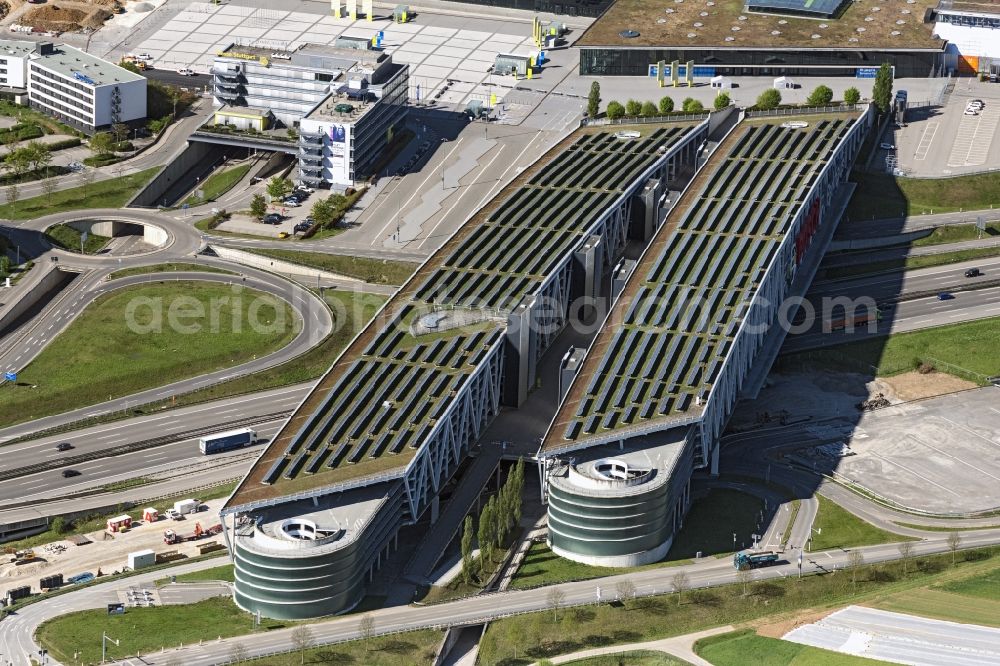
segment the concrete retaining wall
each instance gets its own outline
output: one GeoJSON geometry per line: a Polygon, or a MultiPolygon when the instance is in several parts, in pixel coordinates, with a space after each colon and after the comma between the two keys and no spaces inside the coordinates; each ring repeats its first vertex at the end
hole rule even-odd
{"type": "MultiPolygon", "coordinates": [[[[0,330],[2,330],[19,317],[31,307],[35,305],[62,281],[75,275],[62,271],[53,264],[38,262],[32,270],[45,271],[44,275],[29,289],[21,293],[18,299],[0,312],[0,330]]],[[[10,290],[16,289],[22,285],[17,285],[10,290]]]]}
{"type": "Polygon", "coordinates": [[[211,248],[216,254],[220,258],[256,268],[284,275],[314,279],[318,276],[325,279],[362,283],[362,280],[326,271],[315,269],[290,262],[272,258],[236,249],[212,245],[211,248]]]}
{"type": "Polygon", "coordinates": [[[117,237],[142,234],[145,243],[158,247],[163,247],[169,242],[169,236],[164,228],[137,222],[131,222],[123,220],[83,220],[71,221],[67,225],[79,231],[109,237],[117,237]]]}
{"type": "MultiPolygon", "coordinates": [[[[228,153],[226,147],[194,141],[188,143],[187,148],[182,152],[142,189],[127,205],[135,207],[152,207],[173,205],[182,196],[196,185],[198,178],[204,175],[228,153]]],[[[234,155],[236,149],[229,149],[228,155],[234,155]]]]}

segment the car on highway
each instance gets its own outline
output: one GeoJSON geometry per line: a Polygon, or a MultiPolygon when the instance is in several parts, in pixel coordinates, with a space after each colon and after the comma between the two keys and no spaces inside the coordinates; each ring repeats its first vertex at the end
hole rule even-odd
{"type": "Polygon", "coordinates": [[[894,151],[896,150],[896,146],[891,143],[886,142],[882,142],[881,144],[880,142],[880,148],[884,150],[890,151],[894,151]]]}
{"type": "Polygon", "coordinates": [[[78,470],[72,469],[65,469],[61,471],[64,478],[69,478],[79,476],[82,474],[78,470]]]}
{"type": "Polygon", "coordinates": [[[942,292],[937,295],[938,300],[943,301],[951,300],[955,298],[954,295],[948,292],[942,292]]]}
{"type": "Polygon", "coordinates": [[[62,442],[57,445],[56,449],[59,451],[67,451],[72,449],[75,447],[69,442],[62,442]]]}
{"type": "Polygon", "coordinates": [[[263,224],[276,225],[280,224],[283,218],[284,217],[277,213],[271,213],[266,215],[262,220],[263,224]]]}
{"type": "Polygon", "coordinates": [[[182,68],[177,70],[177,73],[184,76],[197,76],[197,72],[190,68],[182,68]]]}
{"type": "Polygon", "coordinates": [[[966,278],[973,278],[981,276],[982,272],[977,268],[968,268],[964,274],[966,278]]]}

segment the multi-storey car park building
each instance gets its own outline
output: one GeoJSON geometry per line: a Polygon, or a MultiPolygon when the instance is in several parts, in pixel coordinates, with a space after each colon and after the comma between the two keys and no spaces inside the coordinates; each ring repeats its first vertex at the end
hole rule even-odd
{"type": "Polygon", "coordinates": [[[286,146],[284,150],[297,156],[299,163],[299,180],[316,185],[351,186],[357,176],[366,175],[395,131],[402,126],[406,112],[409,66],[395,63],[387,52],[367,48],[369,42],[343,38],[334,46],[306,44],[288,52],[257,46],[231,45],[217,54],[212,68],[215,109],[212,125],[229,125],[241,130],[252,128],[256,132],[245,140],[255,146],[263,137],[259,133],[279,125],[300,130],[298,145],[286,146]]]}
{"type": "Polygon", "coordinates": [[[571,299],[601,293],[600,279],[618,263],[630,234],[642,238],[660,218],[659,199],[647,194],[694,167],[699,146],[706,141],[711,120],[651,129],[642,139],[622,140],[609,131],[587,129],[564,141],[462,226],[444,246],[429,258],[344,352],[281,429],[226,504],[227,540],[236,566],[235,600],[242,608],[275,618],[301,618],[341,612],[355,605],[401,526],[416,522],[429,507],[436,512],[436,495],[502,405],[519,406],[535,382],[537,363],[567,321],[571,299]]]}
{"type": "Polygon", "coordinates": [[[937,36],[931,11],[939,0],[918,0],[875,4],[848,0],[749,0],[745,3],[717,2],[709,5],[703,0],[659,4],[636,0],[618,0],[579,38],[581,75],[654,75],[658,62],[694,62],[696,76],[732,75],[753,76],[807,75],[812,76],[868,76],[884,61],[894,66],[896,77],[922,77],[946,75],[945,41],[937,36]]]}
{"type": "Polygon", "coordinates": [[[736,127],[689,187],[632,272],[605,325],[597,335],[538,452],[548,503],[548,541],[555,553],[590,565],[629,566],[658,561],[667,553],[690,501],[689,483],[693,468],[708,467],[717,474],[719,437],[797,272],[801,269],[812,237],[824,225],[837,224],[829,214],[836,190],[843,183],[870,122],[870,115],[809,122],[807,128],[779,121],[745,122],[736,127]]]}

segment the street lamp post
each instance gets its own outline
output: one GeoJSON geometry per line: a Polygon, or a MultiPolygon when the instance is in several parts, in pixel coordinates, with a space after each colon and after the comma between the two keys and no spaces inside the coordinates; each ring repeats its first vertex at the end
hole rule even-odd
{"type": "Polygon", "coordinates": [[[108,641],[112,642],[116,646],[118,646],[120,641],[109,637],[102,630],[102,653],[101,664],[104,664],[106,660],[106,644],[108,641]]]}

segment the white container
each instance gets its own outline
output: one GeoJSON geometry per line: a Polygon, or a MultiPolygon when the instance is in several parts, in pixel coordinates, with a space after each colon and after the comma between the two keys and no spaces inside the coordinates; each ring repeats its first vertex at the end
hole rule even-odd
{"type": "Polygon", "coordinates": [[[174,510],[183,515],[196,512],[200,504],[199,500],[193,499],[186,499],[175,502],[174,506],[174,510]]]}
{"type": "Polygon", "coordinates": [[[155,553],[151,548],[146,550],[136,551],[128,554],[127,559],[127,565],[132,571],[136,570],[154,565],[156,560],[155,553]]]}

